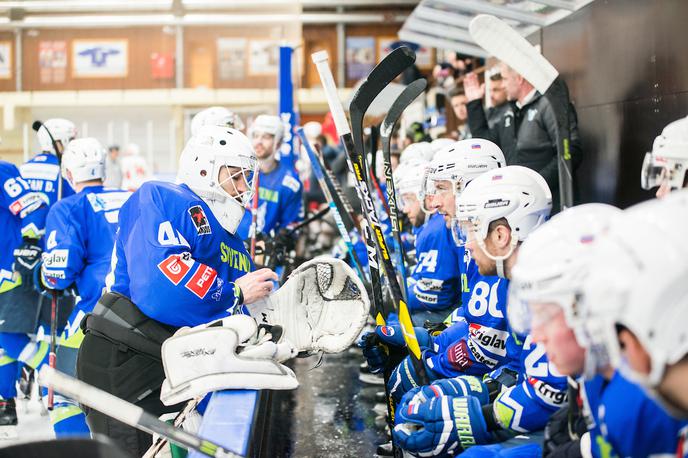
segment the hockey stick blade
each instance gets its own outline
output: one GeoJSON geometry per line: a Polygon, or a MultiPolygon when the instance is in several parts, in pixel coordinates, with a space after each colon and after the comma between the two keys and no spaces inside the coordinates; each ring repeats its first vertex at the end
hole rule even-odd
{"type": "Polygon", "coordinates": [[[484,48],[487,52],[508,65],[532,84],[543,95],[559,74],[552,64],[525,38],[503,21],[491,15],[481,14],[472,19],[469,26],[470,35],[478,45],[484,48]]]}
{"type": "Polygon", "coordinates": [[[423,93],[427,86],[427,80],[423,78],[419,78],[408,85],[402,92],[391,106],[383,121],[380,133],[382,137],[391,138],[394,127],[407,107],[423,93]]]}
{"type": "Polygon", "coordinates": [[[470,23],[469,30],[473,39],[490,54],[502,61],[521,75],[537,89],[549,103],[556,120],[559,187],[561,210],[573,206],[573,183],[570,147],[570,102],[568,88],[556,69],[536,48],[514,29],[500,19],[490,15],[478,15],[470,23]]]}
{"type": "Polygon", "coordinates": [[[56,370],[44,364],[39,373],[39,381],[41,385],[48,386],[80,403],[111,417],[127,425],[151,434],[155,433],[183,447],[194,449],[208,456],[221,458],[239,458],[241,455],[228,451],[220,446],[181,429],[173,427],[135,405],[102,390],[56,370]]]}

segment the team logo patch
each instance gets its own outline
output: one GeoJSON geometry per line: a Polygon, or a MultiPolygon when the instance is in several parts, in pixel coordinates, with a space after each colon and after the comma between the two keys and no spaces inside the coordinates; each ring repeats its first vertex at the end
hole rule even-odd
{"type": "Polygon", "coordinates": [[[510,204],[510,200],[498,199],[492,199],[485,203],[484,208],[488,209],[491,208],[495,208],[506,207],[510,204]]]}
{"type": "Polygon", "coordinates": [[[451,365],[459,370],[464,371],[471,367],[473,363],[468,354],[470,354],[465,341],[463,339],[457,343],[449,347],[447,351],[448,360],[451,365]]]}
{"type": "Polygon", "coordinates": [[[390,326],[382,326],[380,331],[381,331],[382,334],[388,337],[390,337],[394,336],[394,328],[390,326]]]}
{"type": "Polygon", "coordinates": [[[67,266],[69,255],[69,250],[63,249],[59,249],[48,252],[50,253],[43,253],[42,258],[45,267],[50,269],[55,268],[66,268],[67,266]]]}
{"type": "Polygon", "coordinates": [[[564,390],[559,390],[544,382],[533,377],[529,377],[528,382],[533,388],[536,395],[546,403],[551,406],[558,407],[562,406],[567,399],[567,392],[564,390]]]}
{"type": "Polygon", "coordinates": [[[171,255],[157,265],[160,270],[174,285],[178,285],[184,277],[191,269],[194,263],[191,259],[189,253],[184,253],[180,255],[179,254],[171,255]]]}
{"type": "Polygon", "coordinates": [[[217,272],[209,266],[201,265],[190,279],[184,286],[201,299],[205,298],[209,290],[212,286],[217,276],[217,272]]]}
{"type": "Polygon", "coordinates": [[[201,206],[196,206],[192,207],[188,210],[198,234],[203,235],[211,234],[211,228],[207,218],[201,206]]]}
{"type": "Polygon", "coordinates": [[[506,340],[508,337],[508,332],[480,325],[476,323],[471,323],[469,326],[469,335],[471,339],[490,352],[502,356],[506,356],[506,340]]]}

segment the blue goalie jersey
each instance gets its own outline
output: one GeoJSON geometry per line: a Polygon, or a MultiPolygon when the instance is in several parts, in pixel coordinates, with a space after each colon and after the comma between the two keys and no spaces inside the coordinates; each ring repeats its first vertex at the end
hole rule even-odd
{"type": "Polygon", "coordinates": [[[157,182],[147,182],[129,198],[120,211],[119,221],[120,227],[115,243],[114,278],[108,280],[109,290],[129,297],[148,317],[173,326],[195,326],[225,317],[235,311],[237,296],[233,281],[254,269],[253,263],[240,238],[228,232],[223,228],[205,203],[185,185],[157,182]]]}
{"type": "MultiPolygon", "coordinates": [[[[303,187],[296,173],[285,164],[279,162],[277,167],[268,174],[259,171],[259,196],[257,214],[257,231],[268,234],[272,231],[276,231],[298,221],[302,220],[304,215],[303,202],[303,187]]],[[[237,235],[243,240],[248,239],[251,223],[251,211],[246,211],[237,231],[237,235]]]]}
{"type": "Polygon", "coordinates": [[[120,208],[132,193],[116,189],[108,189],[101,186],[91,186],[58,202],[49,211],[46,226],[46,250],[43,255],[43,281],[53,289],[64,290],[75,284],[80,300],[76,306],[84,313],[90,313],[100,296],[105,285],[105,278],[110,269],[112,253],[120,208]]]}
{"type": "Polygon", "coordinates": [[[417,263],[408,281],[408,306],[411,311],[426,310],[442,310],[458,307],[460,299],[460,277],[459,264],[460,260],[457,255],[457,248],[441,214],[435,213],[429,219],[416,236],[415,246],[417,263]]]}

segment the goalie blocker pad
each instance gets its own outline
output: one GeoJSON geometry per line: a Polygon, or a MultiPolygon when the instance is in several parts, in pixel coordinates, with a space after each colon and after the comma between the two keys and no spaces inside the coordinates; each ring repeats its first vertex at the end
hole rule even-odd
{"type": "Polygon", "coordinates": [[[292,273],[284,285],[265,299],[246,306],[259,323],[282,326],[283,333],[280,342],[289,341],[300,354],[337,353],[346,350],[358,337],[369,316],[370,302],[365,288],[359,277],[344,261],[330,257],[319,257],[303,264],[292,273]]]}
{"type": "Polygon", "coordinates": [[[299,386],[294,372],[279,362],[291,358],[297,354],[289,342],[276,343],[270,340],[273,336],[260,330],[254,318],[244,315],[236,315],[224,319],[213,324],[181,329],[162,344],[161,355],[166,378],[163,382],[160,398],[165,405],[173,405],[214,391],[226,389],[273,389],[277,390],[294,389],[299,386]]]}

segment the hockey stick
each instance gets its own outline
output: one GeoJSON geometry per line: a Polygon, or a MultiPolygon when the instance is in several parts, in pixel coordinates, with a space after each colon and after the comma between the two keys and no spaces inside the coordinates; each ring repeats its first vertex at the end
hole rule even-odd
{"type": "Polygon", "coordinates": [[[503,21],[491,15],[478,15],[471,22],[469,26],[470,33],[475,42],[491,54],[508,65],[521,75],[537,89],[549,103],[556,119],[558,167],[560,200],[562,210],[573,206],[573,193],[572,170],[570,148],[570,100],[567,86],[557,71],[552,65],[538,50],[516,31],[503,21]]]}
{"type": "Polygon", "coordinates": [[[259,190],[259,173],[260,172],[256,171],[255,180],[255,191],[252,201],[252,210],[250,230],[249,229],[250,237],[250,252],[251,260],[255,258],[256,243],[257,235],[257,214],[258,210],[259,190]]]}
{"type": "MultiPolygon", "coordinates": [[[[189,400],[186,404],[184,408],[176,415],[172,423],[172,426],[179,428],[187,417],[198,405],[203,398],[203,396],[189,400]]],[[[154,458],[168,442],[167,438],[159,435],[156,441],[151,445],[142,458],[154,458]]]]}
{"type": "MultiPolygon", "coordinates": [[[[422,362],[420,349],[407,306],[402,296],[401,291],[378,218],[371,197],[371,193],[366,181],[365,162],[362,152],[362,139],[358,138],[360,149],[356,149],[352,135],[342,107],[328,62],[328,55],[326,51],[313,53],[312,58],[319,73],[335,123],[336,128],[348,156],[348,165],[356,180],[356,186],[365,217],[364,234],[366,240],[374,292],[381,296],[378,276],[376,289],[373,272],[379,276],[379,267],[377,261],[377,250],[382,259],[393,301],[393,309],[387,306],[381,301],[375,302],[378,322],[383,323],[391,311],[397,311],[407,347],[412,357],[413,364],[421,383],[427,382],[427,375],[422,362]]],[[[356,120],[360,121],[365,110],[379,92],[415,60],[413,52],[409,48],[401,47],[389,54],[371,73],[353,97],[350,111],[356,112],[356,120]]]]}
{"type": "Polygon", "coordinates": [[[316,154],[307,139],[303,130],[300,126],[296,132],[300,139],[303,146],[307,153],[312,165],[314,173],[316,177],[330,209],[340,234],[346,245],[347,251],[351,257],[358,274],[363,282],[366,278],[363,272],[363,266],[354,249],[349,233],[350,230],[353,230],[353,226],[347,228],[343,220],[342,216],[325,180],[325,177],[316,154]]]}
{"type": "Polygon", "coordinates": [[[397,122],[406,108],[423,93],[427,85],[427,81],[421,77],[408,85],[393,103],[383,121],[380,129],[380,133],[382,142],[382,149],[384,164],[384,172],[387,185],[387,197],[390,214],[389,212],[395,245],[395,250],[398,255],[398,263],[400,267],[404,292],[406,293],[406,282],[407,274],[404,260],[405,260],[401,238],[401,226],[399,218],[395,187],[393,179],[390,154],[392,133],[397,122]]]}
{"type": "Polygon", "coordinates": [[[111,417],[127,425],[151,434],[157,434],[176,444],[186,448],[190,448],[212,457],[232,458],[241,457],[242,455],[226,450],[221,446],[164,422],[135,405],[102,390],[47,366],[43,366],[39,373],[39,382],[52,388],[80,403],[111,417]]]}
{"type": "MultiPolygon", "coordinates": [[[[57,291],[51,289],[51,303],[50,326],[50,338],[49,361],[49,366],[54,369],[56,367],[57,317],[57,305],[58,300],[57,291]]],[[[57,201],[61,200],[63,190],[61,162],[62,162],[62,152],[47,126],[37,119],[32,125],[33,130],[38,132],[41,127],[45,130],[50,138],[52,144],[55,151],[58,162],[57,201]]],[[[48,410],[53,410],[54,404],[54,391],[49,387],[48,394],[48,410]]]]}

